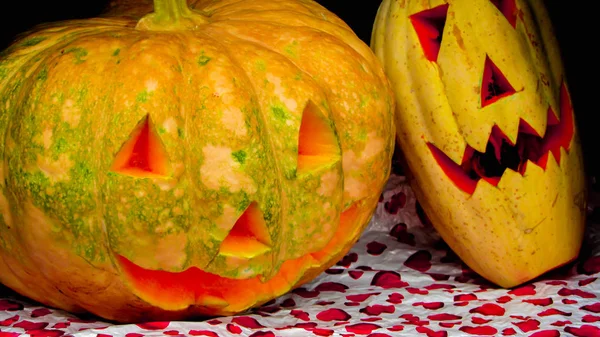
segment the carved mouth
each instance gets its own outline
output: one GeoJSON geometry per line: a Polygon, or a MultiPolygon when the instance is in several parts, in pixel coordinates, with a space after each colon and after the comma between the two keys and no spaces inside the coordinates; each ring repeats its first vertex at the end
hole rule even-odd
{"type": "Polygon", "coordinates": [[[519,130],[517,141],[513,144],[498,126],[494,126],[488,140],[485,153],[481,153],[468,145],[465,150],[461,165],[456,164],[446,154],[431,143],[427,144],[433,156],[444,172],[454,183],[458,187],[469,194],[473,194],[479,180],[482,179],[493,185],[497,186],[502,176],[507,169],[524,174],[529,162],[539,166],[545,170],[550,152],[560,166],[560,150],[561,146],[568,152],[574,133],[574,119],[572,106],[566,87],[563,81],[560,92],[560,121],[551,108],[548,109],[547,128],[543,138],[524,120],[520,119],[519,130]]]}
{"type": "MultiPolygon", "coordinates": [[[[117,254],[116,259],[128,281],[138,293],[137,295],[173,310],[182,308],[190,304],[198,303],[202,305],[214,308],[224,308],[235,300],[252,302],[254,295],[252,291],[245,291],[239,294],[235,294],[235,299],[230,296],[234,288],[248,289],[260,289],[267,292],[274,292],[270,287],[277,289],[286,285],[287,279],[274,279],[267,287],[256,277],[244,280],[231,279],[207,272],[195,267],[179,272],[146,269],[137,265],[123,256],[117,254]]],[[[271,250],[271,242],[263,215],[256,202],[252,202],[238,219],[221,244],[219,250],[220,256],[231,257],[238,261],[248,260],[267,253],[271,250]]]]}
{"type": "MultiPolygon", "coordinates": [[[[470,194],[475,191],[478,181],[482,179],[497,187],[502,176],[507,169],[524,174],[529,162],[541,167],[545,170],[550,152],[560,165],[560,147],[568,151],[574,134],[574,122],[573,111],[567,90],[563,81],[560,91],[560,120],[550,108],[548,110],[546,131],[542,138],[525,120],[520,119],[519,130],[516,143],[512,143],[503,131],[497,126],[493,126],[484,154],[467,145],[461,164],[457,164],[431,142],[427,144],[433,156],[448,177],[462,190],[470,194]]],[[[428,61],[436,63],[441,48],[449,5],[443,4],[411,15],[410,19],[420,42],[424,56],[428,61]]],[[[515,89],[491,59],[486,54],[481,87],[481,108],[487,106],[516,93],[515,89]]],[[[518,9],[515,0],[491,0],[492,3],[506,19],[514,29],[517,25],[518,9]]]]}
{"type": "Polygon", "coordinates": [[[229,314],[253,305],[270,299],[286,292],[303,280],[309,279],[311,275],[316,275],[324,269],[326,261],[336,261],[345,250],[348,233],[355,231],[359,222],[364,220],[364,215],[370,208],[355,203],[341,214],[337,231],[329,243],[319,251],[306,254],[298,258],[283,262],[276,274],[268,280],[263,280],[258,276],[245,279],[233,279],[213,274],[196,267],[192,267],[180,272],[171,272],[160,270],[154,270],[143,268],[121,255],[116,254],[116,260],[122,274],[129,284],[135,295],[147,302],[163,309],[174,311],[187,309],[192,305],[194,310],[201,314],[229,314]]]}

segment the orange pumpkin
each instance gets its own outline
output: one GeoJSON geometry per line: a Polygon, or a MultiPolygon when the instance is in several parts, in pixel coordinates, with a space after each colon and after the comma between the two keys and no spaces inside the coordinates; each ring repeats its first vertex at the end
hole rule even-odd
{"type": "Polygon", "coordinates": [[[39,302],[74,312],[89,312],[116,321],[182,319],[203,315],[231,315],[264,303],[310,280],[340,259],[350,248],[370,220],[389,172],[394,140],[393,94],[377,58],[345,23],[313,1],[197,1],[191,10],[183,0],[154,0],[155,11],[138,20],[132,15],[110,13],[101,18],[45,24],[23,36],[2,54],[0,61],[0,155],[3,160],[0,201],[0,282],[39,302]]]}

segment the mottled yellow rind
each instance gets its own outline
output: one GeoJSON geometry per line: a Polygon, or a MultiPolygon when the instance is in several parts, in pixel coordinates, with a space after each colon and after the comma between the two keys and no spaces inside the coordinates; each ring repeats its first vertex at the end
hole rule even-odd
{"type": "Polygon", "coordinates": [[[551,154],[545,171],[529,162],[524,176],[507,169],[496,188],[480,179],[473,196],[459,189],[444,173],[430,153],[427,142],[431,143],[460,165],[467,144],[484,153],[493,125],[497,125],[514,142],[517,136],[520,117],[541,135],[545,135],[548,107],[559,113],[560,87],[565,78],[558,48],[546,11],[540,1],[516,0],[519,13],[515,29],[490,0],[456,0],[440,1],[383,0],[374,23],[371,47],[382,62],[392,85],[397,101],[396,115],[397,139],[406,160],[416,195],[433,224],[455,252],[474,270],[504,288],[519,285],[575,258],[581,246],[585,219],[585,185],[580,141],[576,130],[568,151],[561,149],[560,164],[551,154]],[[449,6],[437,63],[427,60],[409,16],[445,3],[449,6]],[[481,109],[480,91],[486,53],[517,92],[481,109]]]}

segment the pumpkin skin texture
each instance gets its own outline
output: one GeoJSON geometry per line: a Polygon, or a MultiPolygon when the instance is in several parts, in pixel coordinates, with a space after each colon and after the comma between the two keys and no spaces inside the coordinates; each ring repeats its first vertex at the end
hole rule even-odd
{"type": "Polygon", "coordinates": [[[192,11],[183,1],[156,0],[154,14],[136,8],[140,16],[111,14],[91,19],[44,24],[23,36],[6,50],[0,59],[1,159],[0,281],[14,290],[44,304],[73,312],[89,312],[119,322],[189,319],[206,315],[232,315],[266,302],[316,277],[346,254],[370,220],[389,174],[394,142],[394,96],[378,59],[344,22],[313,1],[233,0],[194,2],[192,11]]]}
{"type": "Polygon", "coordinates": [[[581,148],[559,51],[547,13],[541,1],[517,0],[492,1],[488,0],[406,1],[384,0],[379,9],[373,28],[371,47],[383,64],[396,96],[397,141],[401,149],[413,189],[426,214],[441,236],[469,267],[500,287],[514,287],[539,276],[576,258],[582,242],[585,219],[585,182],[581,148]]]}

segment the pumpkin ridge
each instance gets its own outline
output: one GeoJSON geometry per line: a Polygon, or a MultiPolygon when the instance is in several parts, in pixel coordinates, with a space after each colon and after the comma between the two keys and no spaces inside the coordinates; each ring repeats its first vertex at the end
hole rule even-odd
{"type": "MultiPolygon", "coordinates": [[[[342,45],[346,48],[351,48],[355,53],[353,56],[354,59],[359,60],[363,63],[367,63],[371,61],[357,48],[352,44],[345,40],[343,36],[332,30],[326,30],[320,27],[310,26],[303,22],[295,25],[280,22],[268,21],[259,21],[235,19],[229,19],[226,21],[215,21],[211,23],[211,27],[219,29],[219,32],[247,42],[255,43],[276,53],[284,55],[280,51],[265,43],[259,39],[255,39],[242,35],[233,35],[227,31],[227,25],[234,26],[237,28],[237,24],[244,26],[248,23],[253,22],[257,26],[272,26],[272,28],[265,28],[266,31],[273,30],[277,30],[283,28],[289,28],[289,32],[298,33],[298,36],[303,36],[305,32],[316,33],[322,39],[329,38],[334,41],[336,45],[342,45]]],[[[308,19],[324,23],[324,26],[331,25],[341,29],[341,32],[353,34],[353,31],[329,21],[318,19],[310,15],[304,15],[308,19]]],[[[382,72],[378,72],[378,77],[387,81],[386,75],[382,72]]],[[[305,72],[294,60],[294,58],[289,58],[296,66],[305,72]]],[[[360,45],[367,47],[361,40],[360,45]]]]}
{"type": "MultiPolygon", "coordinates": [[[[260,48],[276,54],[292,64],[302,75],[308,75],[312,80],[312,75],[308,73],[303,69],[296,63],[295,63],[280,52],[274,49],[267,45],[263,44],[258,41],[245,39],[241,39],[240,37],[234,36],[225,31],[221,32],[230,36],[234,38],[242,40],[243,42],[260,48]]],[[[317,87],[319,92],[325,93],[326,89],[320,84],[313,80],[310,84],[317,87]]],[[[243,69],[233,56],[233,52],[229,49],[229,59],[241,69],[243,69]]],[[[264,109],[260,109],[260,115],[265,122],[265,116],[264,109]]],[[[305,107],[311,104],[316,104],[310,100],[305,103],[305,107]]],[[[278,171],[281,177],[283,171],[279,166],[278,171]]],[[[274,153],[275,153],[273,145],[271,140],[270,145],[274,153]]],[[[264,131],[266,134],[270,134],[265,126],[264,131]]],[[[266,139],[272,139],[273,137],[267,135],[266,139]]],[[[253,91],[256,96],[256,88],[253,87],[253,91]]],[[[244,73],[248,76],[247,72],[244,69],[244,73]]],[[[228,47],[222,46],[226,49],[228,47]]],[[[332,116],[327,116],[330,118],[332,116]]],[[[266,125],[266,122],[263,123],[266,125]]],[[[335,134],[335,127],[334,132],[335,134]]]]}
{"type": "MultiPolygon", "coordinates": [[[[122,146],[128,142],[129,138],[119,138],[115,139],[116,145],[110,152],[110,143],[104,141],[99,137],[95,137],[95,142],[100,144],[93,147],[99,149],[97,162],[102,163],[101,167],[106,173],[98,176],[97,182],[98,186],[97,200],[98,204],[98,216],[104,235],[110,261],[115,267],[117,263],[114,256],[116,249],[113,238],[114,234],[108,229],[109,221],[105,220],[111,218],[111,214],[105,207],[104,201],[111,195],[111,180],[109,175],[118,174],[109,170],[120,151],[122,146]],[[108,153],[108,157],[103,157],[108,153]]],[[[143,34],[138,34],[134,37],[129,37],[126,41],[118,40],[123,42],[119,50],[121,55],[127,55],[137,44],[142,43],[148,39],[143,34]]],[[[114,84],[111,85],[106,93],[106,102],[104,106],[107,110],[111,109],[115,109],[116,97],[119,86],[114,84]]],[[[119,77],[122,76],[119,67],[113,66],[111,75],[106,75],[111,83],[119,83],[119,77]]],[[[97,130],[104,134],[111,134],[114,129],[113,121],[103,122],[98,124],[103,126],[103,130],[97,130]]],[[[147,113],[141,120],[151,118],[150,113],[147,113]]],[[[105,63],[109,64],[115,60],[107,59],[105,63]]],[[[135,130],[133,128],[128,131],[135,130]]],[[[106,118],[108,120],[108,113],[106,118]]]]}
{"type": "MultiPolygon", "coordinates": [[[[98,153],[97,162],[102,163],[100,167],[105,170],[106,174],[97,175],[96,186],[97,217],[101,227],[108,257],[113,267],[117,265],[114,255],[113,241],[108,226],[108,222],[106,220],[110,215],[105,206],[104,202],[110,194],[109,179],[108,174],[110,174],[108,169],[113,161],[116,154],[118,153],[119,147],[114,150],[105,162],[102,156],[108,152],[109,143],[102,141],[101,137],[95,137],[93,147],[99,149],[98,153]]],[[[114,109],[116,94],[118,90],[118,86],[113,84],[109,88],[104,97],[105,101],[104,106],[108,109],[114,109]]],[[[131,39],[124,41],[120,50],[125,49],[124,54],[141,40],[131,39]]],[[[112,82],[120,76],[120,70],[118,66],[113,66],[111,75],[107,74],[108,80],[112,82]]],[[[98,123],[103,126],[103,130],[97,130],[104,134],[110,134],[112,123],[98,123]]],[[[109,64],[116,61],[108,58],[105,62],[109,64]]],[[[115,284],[116,280],[112,280],[107,289],[115,284]]],[[[118,31],[110,31],[107,35],[118,33],[118,31]]],[[[85,305],[87,310],[91,309],[92,305],[85,305]]],[[[95,104],[101,104],[99,99],[95,104]]],[[[109,118],[107,113],[106,119],[109,118]]]]}
{"type": "MultiPolygon", "coordinates": [[[[186,136],[183,139],[183,142],[187,148],[192,148],[191,137],[187,136],[190,134],[190,128],[193,124],[190,120],[190,113],[185,113],[183,116],[183,131],[186,136]]],[[[191,243],[189,241],[185,248],[186,252],[186,258],[182,266],[188,267],[193,266],[193,256],[196,252],[190,248],[191,243]]],[[[203,198],[202,193],[204,192],[196,189],[191,189],[187,192],[193,200],[197,201],[203,198]]],[[[193,182],[192,173],[190,170],[184,170],[179,180],[184,180],[189,182],[193,182]]],[[[183,164],[187,167],[192,167],[192,161],[190,156],[185,150],[183,153],[183,164]]],[[[192,86],[184,86],[181,95],[190,95],[190,91],[193,90],[192,86]]],[[[211,264],[218,255],[218,251],[213,251],[213,255],[207,261],[205,265],[207,266],[211,264]]],[[[191,231],[192,222],[192,216],[186,218],[185,226],[188,228],[188,232],[191,231]]],[[[181,59],[177,58],[177,67],[184,69],[181,59]]],[[[185,39],[178,34],[172,34],[175,36],[183,43],[185,43],[185,39]]],[[[205,38],[210,39],[206,34],[202,34],[205,38]]],[[[179,99],[181,107],[181,99],[179,99]]]]}
{"type": "MultiPolygon", "coordinates": [[[[265,113],[266,107],[261,106],[258,96],[256,88],[253,84],[248,73],[235,57],[235,51],[231,50],[228,46],[220,41],[216,37],[206,34],[208,38],[213,40],[215,44],[220,47],[229,62],[231,62],[236,68],[240,69],[240,73],[244,75],[246,82],[250,85],[252,94],[252,99],[257,107],[256,112],[256,119],[260,126],[257,132],[257,137],[263,140],[262,142],[267,150],[264,151],[265,155],[270,157],[268,161],[272,164],[276,172],[275,176],[278,178],[278,183],[274,184],[279,191],[280,199],[285,199],[286,192],[283,186],[284,174],[279,161],[277,161],[275,147],[273,141],[273,137],[268,128],[265,113]]],[[[285,222],[285,213],[286,207],[282,206],[280,214],[280,221],[285,222]]],[[[219,255],[218,251],[210,260],[206,267],[211,266],[219,255]]],[[[272,246],[269,254],[275,255],[280,247],[272,246]]],[[[274,273],[280,267],[271,265],[274,273]]],[[[257,202],[260,200],[250,200],[250,203],[257,202]]]]}
{"type": "MultiPolygon", "coordinates": [[[[252,88],[253,97],[257,103],[257,117],[260,121],[264,141],[269,149],[269,154],[271,157],[271,162],[277,172],[276,176],[279,178],[279,183],[277,184],[282,202],[288,198],[288,189],[284,186],[287,180],[281,164],[276,158],[276,149],[274,143],[274,138],[267,125],[267,119],[266,114],[269,108],[263,104],[262,100],[258,99],[258,95],[256,86],[252,84],[252,81],[246,69],[236,60],[234,52],[221,42],[217,42],[224,49],[229,60],[239,68],[246,77],[252,88]]],[[[295,66],[299,71],[303,71],[281,54],[262,44],[254,41],[243,39],[237,36],[234,36],[223,29],[220,33],[226,35],[235,40],[241,40],[250,45],[256,46],[269,52],[274,53],[283,58],[291,64],[295,66]]],[[[287,223],[286,217],[289,217],[288,204],[283,204],[280,211],[281,222],[287,223]]],[[[273,264],[270,275],[263,275],[269,278],[279,273],[281,267],[285,261],[282,261],[277,264],[273,264]]],[[[281,250],[281,246],[273,246],[271,252],[274,259],[276,259],[281,250]]],[[[286,225],[279,233],[280,236],[285,236],[285,231],[288,230],[286,225]]],[[[215,37],[211,37],[216,41],[219,40],[215,37]]],[[[209,265],[213,264],[214,258],[213,259],[209,265]]]]}
{"type": "MultiPolygon", "coordinates": [[[[352,54],[352,59],[360,60],[365,64],[369,64],[369,60],[364,57],[358,50],[346,44],[343,38],[337,35],[311,27],[301,26],[297,27],[285,25],[275,26],[270,22],[260,22],[256,27],[289,27],[294,29],[288,31],[295,33],[300,31],[305,32],[309,32],[318,34],[320,39],[330,38],[332,43],[343,48],[343,50],[352,54]]],[[[304,74],[308,74],[321,89],[327,98],[330,100],[333,94],[329,83],[320,79],[318,80],[313,77],[310,71],[306,69],[293,57],[286,59],[290,62],[304,74]]],[[[234,37],[236,39],[261,46],[261,47],[284,57],[286,56],[274,46],[255,38],[245,33],[241,28],[234,37]]],[[[228,30],[228,26],[238,28],[236,20],[229,20],[227,21],[216,21],[212,23],[210,27],[217,30],[219,34],[233,36],[228,30]]],[[[340,142],[343,150],[353,150],[359,153],[363,148],[357,148],[355,144],[358,143],[354,138],[345,138],[343,142],[340,136],[340,142]]],[[[340,122],[340,114],[352,112],[351,108],[348,111],[329,108],[329,117],[334,123],[337,126],[346,124],[340,122]]],[[[373,71],[370,75],[376,78],[383,78],[383,81],[387,82],[385,75],[381,72],[373,71]]],[[[353,202],[359,201],[354,198],[345,202],[346,208],[353,202]]],[[[390,125],[393,129],[393,119],[389,119],[390,125]]],[[[271,28],[262,28],[262,30],[271,31],[271,28]]],[[[239,24],[244,23],[239,20],[239,24]]],[[[358,111],[355,115],[359,116],[358,111]]]]}
{"type": "Polygon", "coordinates": [[[237,1],[231,1],[213,2],[204,4],[205,0],[190,0],[193,2],[189,5],[193,8],[199,7],[212,13],[216,16],[222,15],[228,17],[237,15],[243,11],[247,11],[258,12],[262,11],[269,12],[290,12],[294,15],[300,14],[315,17],[325,17],[332,20],[331,22],[344,27],[349,28],[347,24],[329,11],[323,6],[316,2],[297,1],[293,2],[266,0],[261,0],[247,1],[243,0],[237,1]],[[251,7],[247,7],[240,9],[235,7],[243,7],[239,4],[244,4],[251,7]],[[284,5],[284,9],[278,9],[284,5]],[[276,7],[272,4],[276,4],[276,7]]]}
{"type": "MultiPolygon", "coordinates": [[[[287,27],[301,27],[306,28],[310,27],[328,34],[328,32],[312,26],[307,26],[303,20],[321,22],[325,25],[332,25],[343,30],[348,31],[349,27],[336,22],[329,21],[323,18],[319,18],[313,13],[306,13],[290,10],[254,10],[252,13],[252,18],[238,17],[226,20],[229,22],[261,23],[265,23],[265,21],[260,18],[256,18],[256,14],[267,13],[265,14],[278,13],[273,17],[290,17],[300,21],[296,26],[289,21],[285,22],[269,21],[272,24],[276,24],[287,27]]],[[[217,20],[214,22],[223,22],[218,20],[217,20]]],[[[216,18],[218,18],[217,14],[216,18]]]]}
{"type": "Polygon", "coordinates": [[[554,57],[545,57],[541,55],[550,55],[557,52],[552,48],[547,47],[557,44],[553,36],[550,42],[545,40],[546,35],[552,36],[553,27],[544,27],[547,29],[541,29],[539,21],[530,22],[528,19],[532,16],[528,12],[534,12],[537,17],[547,17],[544,8],[540,8],[537,3],[532,4],[525,2],[523,6],[518,6],[517,24],[520,22],[529,38],[533,36],[541,37],[543,41],[533,41],[527,44],[530,53],[524,53],[529,57],[529,61],[537,66],[536,69],[544,77],[539,79],[542,83],[545,77],[548,83],[541,86],[547,100],[554,111],[559,111],[560,104],[555,98],[559,91],[553,92],[551,88],[558,88],[561,82],[567,83],[561,65],[553,65],[554,57]],[[533,32],[529,29],[533,28],[533,32]]]}
{"type": "MultiPolygon", "coordinates": [[[[230,33],[225,29],[219,29],[218,33],[221,34],[230,36],[231,38],[240,40],[247,44],[252,45],[270,52],[274,53],[290,62],[302,75],[306,75],[313,79],[312,74],[308,73],[305,69],[303,69],[296,63],[291,59],[287,58],[283,53],[275,49],[259,40],[252,39],[236,36],[230,33]]],[[[315,81],[314,84],[318,86],[320,90],[324,93],[326,92],[326,89],[320,84],[315,81]]],[[[228,56],[236,55],[230,49],[229,52],[228,56]]],[[[217,40],[216,37],[211,37],[215,40],[217,40]]],[[[235,64],[239,66],[239,62],[235,64]]],[[[254,91],[255,93],[255,89],[253,86],[254,91]]],[[[229,21],[234,21],[233,19],[229,21]]],[[[216,25],[213,25],[214,28],[216,25]]]]}
{"type": "MultiPolygon", "coordinates": [[[[134,31],[125,48],[121,49],[120,55],[125,55],[127,62],[135,62],[135,60],[142,60],[147,56],[162,58],[167,57],[169,62],[177,58],[178,53],[186,52],[186,39],[179,32],[165,32],[155,33],[155,39],[151,37],[150,33],[144,31],[138,32],[134,31]],[[168,41],[175,46],[176,53],[166,54],[160,49],[158,54],[153,53],[153,48],[168,41]],[[150,48],[144,45],[149,44],[150,48]]],[[[122,89],[116,90],[117,86],[113,84],[112,101],[118,104],[119,113],[142,117],[148,115],[158,115],[163,122],[166,114],[155,106],[149,109],[143,107],[146,99],[150,102],[150,98],[142,98],[138,95],[134,99],[138,101],[130,107],[123,104],[116,95],[128,94],[122,89]]],[[[117,186],[133,186],[137,189],[142,188],[145,179],[135,178],[129,182],[125,180],[116,180],[107,175],[109,181],[104,184],[107,195],[115,194],[117,186]],[[110,186],[111,182],[115,186],[110,186]]],[[[111,159],[106,163],[109,164],[127,139],[129,133],[137,123],[136,117],[131,117],[130,123],[123,133],[123,137],[115,138],[114,144],[104,144],[113,146],[110,152],[111,159]]],[[[176,225],[177,233],[187,233],[191,231],[192,221],[196,217],[191,215],[189,211],[184,210],[176,225]]],[[[166,178],[165,184],[173,183],[174,187],[167,191],[173,191],[179,188],[181,183],[187,183],[191,182],[189,169],[178,175],[166,178]]],[[[121,227],[132,226],[126,224],[128,220],[115,220],[115,214],[105,214],[105,218],[114,220],[111,226],[112,236],[119,236],[119,231],[127,233],[129,229],[121,227]]],[[[166,204],[166,208],[175,208],[180,206],[174,197],[168,194],[176,192],[156,192],[159,197],[165,201],[171,200],[166,204]]],[[[123,128],[123,122],[118,120],[105,123],[111,134],[115,133],[120,134],[123,128]]],[[[186,242],[183,252],[185,259],[181,264],[187,266],[194,256],[196,250],[190,251],[190,242],[186,242]]],[[[144,205],[138,205],[133,201],[129,201],[140,215],[150,211],[144,205]]],[[[184,192],[197,200],[201,199],[202,191],[197,192],[194,188],[184,192]]],[[[111,245],[111,252],[123,254],[122,243],[111,245]]],[[[189,109],[189,105],[182,104],[179,97],[176,102],[169,101],[169,105],[174,103],[177,107],[189,109]]],[[[190,86],[181,86],[181,91],[177,96],[189,95],[190,86]]],[[[185,148],[191,147],[189,136],[179,140],[185,148]]],[[[187,134],[188,123],[187,118],[194,112],[189,112],[182,115],[186,118],[183,133],[187,134]]],[[[116,78],[111,83],[124,81],[123,74],[116,72],[116,78]]],[[[193,75],[183,69],[182,74],[186,79],[193,75]]],[[[184,165],[190,165],[184,161],[189,158],[183,150],[183,159],[184,165]]],[[[174,110],[174,116],[179,116],[180,111],[174,110]]],[[[128,71],[124,76],[132,76],[132,73],[128,71]]],[[[158,85],[162,85],[165,81],[158,81],[158,85]]],[[[164,107],[169,111],[172,106],[164,107]]],[[[163,220],[153,221],[160,224],[163,220]]],[[[158,73],[159,79],[164,73],[158,73]]],[[[147,78],[153,79],[154,75],[147,78]]],[[[167,219],[177,218],[173,216],[167,219]]],[[[127,217],[133,216],[128,213],[127,217]]],[[[169,147],[168,151],[173,149],[169,147]]],[[[158,125],[155,127],[163,127],[158,125]]]]}
{"type": "MultiPolygon", "coordinates": [[[[283,195],[282,178],[283,174],[278,161],[276,160],[274,148],[272,144],[273,137],[269,134],[264,117],[263,108],[258,105],[258,101],[256,90],[251,81],[248,72],[237,61],[233,55],[235,51],[230,50],[227,44],[222,42],[218,37],[206,33],[206,31],[199,31],[198,33],[210,40],[219,51],[220,55],[230,64],[239,71],[239,78],[244,78],[240,81],[249,85],[244,86],[250,93],[252,104],[255,109],[254,112],[248,111],[245,114],[253,114],[258,124],[258,128],[255,132],[254,138],[259,139],[263,147],[262,155],[267,156],[266,162],[270,162],[277,173],[277,183],[273,183],[271,186],[278,189],[279,192],[271,192],[275,195],[283,195]]],[[[247,200],[249,204],[255,202],[262,205],[267,200],[264,189],[267,188],[262,186],[254,173],[249,173],[258,186],[258,190],[247,200]]],[[[223,264],[222,257],[216,249],[211,257],[203,267],[207,271],[218,270],[219,264],[223,264]]],[[[263,271],[259,272],[258,277],[270,269],[275,270],[271,262],[263,271]]],[[[248,259],[247,264],[250,265],[259,259],[248,259]]],[[[187,86],[183,89],[192,92],[195,90],[194,88],[187,86]]],[[[280,232],[269,233],[275,237],[281,236],[280,232]]],[[[186,129],[194,124],[186,121],[186,129]]],[[[185,115],[186,120],[190,117],[189,113],[185,115]]],[[[283,209],[277,217],[282,217],[283,209]]],[[[272,250],[278,249],[274,246],[272,250]]],[[[193,266],[188,263],[186,266],[193,266]]],[[[187,175],[191,172],[186,171],[187,175]]],[[[260,256],[257,258],[265,258],[260,256]]]]}
{"type": "MultiPolygon", "coordinates": [[[[93,186],[96,208],[96,212],[95,216],[104,239],[107,244],[103,247],[105,255],[110,262],[112,256],[112,248],[106,221],[103,221],[106,217],[105,209],[103,201],[107,192],[105,189],[106,174],[95,175],[93,186]]],[[[96,156],[90,155],[96,159],[91,161],[94,171],[101,171],[107,168],[106,165],[112,161],[111,157],[107,163],[101,155],[106,152],[107,144],[102,141],[102,137],[94,137],[92,148],[97,149],[96,156]]],[[[113,85],[109,87],[105,94],[97,98],[89,108],[90,111],[95,111],[99,106],[109,108],[114,100],[114,95],[117,87],[113,85]]],[[[87,39],[92,38],[104,39],[108,37],[115,39],[109,35],[119,32],[113,29],[84,35],[87,39]]],[[[109,123],[97,123],[95,132],[99,135],[104,135],[108,134],[109,123]],[[98,130],[98,126],[104,127],[98,130]]],[[[119,68],[112,65],[110,76],[104,68],[104,74],[112,81],[119,73],[119,68]]],[[[111,59],[107,59],[102,63],[109,65],[115,62],[111,59]]],[[[95,75],[96,70],[86,72],[87,76],[95,75]]],[[[80,39],[81,35],[77,36],[71,35],[72,40],[80,39]]],[[[80,256],[84,261],[91,264],[84,256],[80,256]]],[[[54,62],[48,62],[48,64],[59,64],[54,62]]],[[[90,67],[86,64],[82,64],[83,67],[90,67]]],[[[63,55],[57,53],[57,57],[63,55]]],[[[112,285],[108,284],[107,288],[112,285]]]]}
{"type": "MultiPolygon", "coordinates": [[[[275,151],[274,150],[275,148],[272,140],[273,138],[266,126],[267,122],[266,121],[265,113],[263,112],[266,110],[259,106],[257,117],[260,117],[261,129],[260,127],[261,132],[265,134],[265,139],[267,139],[268,147],[270,150],[269,152],[272,156],[271,160],[272,160],[280,178],[283,177],[283,171],[280,166],[278,161],[274,160],[275,151]]],[[[235,57],[235,51],[231,50],[228,46],[220,42],[216,37],[206,34],[210,38],[215,42],[215,44],[219,45],[223,51],[226,51],[227,59],[239,69],[245,76],[248,82],[252,87],[253,101],[260,101],[256,98],[258,97],[255,86],[253,85],[249,75],[245,69],[240,64],[235,57]]],[[[228,35],[235,38],[236,37],[225,31],[222,31],[221,34],[228,35]]],[[[281,188],[279,192],[282,192],[281,188]]]]}
{"type": "Polygon", "coordinates": [[[202,10],[203,10],[207,7],[211,7],[212,11],[223,9],[223,8],[234,7],[241,3],[243,3],[247,0],[228,1],[220,2],[216,2],[216,4],[210,3],[207,4],[203,6],[202,0],[191,0],[190,7],[196,10],[196,6],[202,7],[201,11],[202,10]]]}

